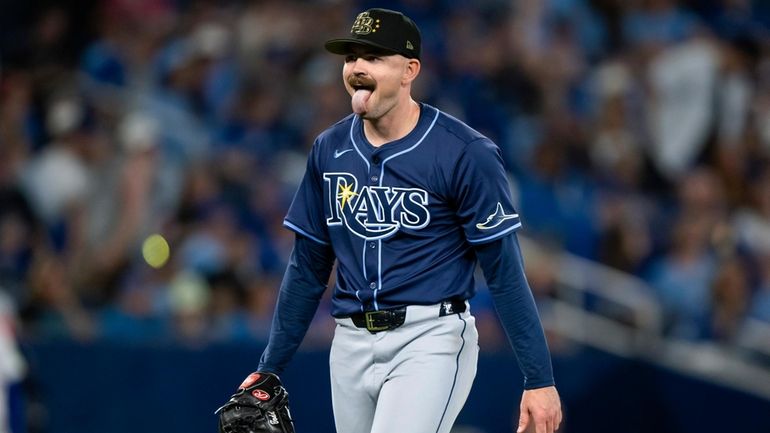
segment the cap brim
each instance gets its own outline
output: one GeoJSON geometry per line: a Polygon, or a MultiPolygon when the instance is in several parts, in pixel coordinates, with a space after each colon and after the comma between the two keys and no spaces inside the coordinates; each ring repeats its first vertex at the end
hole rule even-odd
{"type": "Polygon", "coordinates": [[[381,45],[368,41],[350,38],[339,38],[337,39],[332,39],[326,42],[324,46],[326,50],[334,54],[345,55],[352,53],[351,45],[355,45],[373,48],[395,54],[403,54],[381,45]]]}

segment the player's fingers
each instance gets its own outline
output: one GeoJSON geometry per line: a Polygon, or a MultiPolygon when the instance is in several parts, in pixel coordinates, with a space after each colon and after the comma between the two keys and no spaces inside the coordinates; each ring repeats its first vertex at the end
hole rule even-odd
{"type": "Polygon", "coordinates": [[[556,412],[545,413],[541,413],[540,416],[535,417],[536,423],[536,433],[553,433],[556,429],[556,412]]]}
{"type": "Polygon", "coordinates": [[[529,423],[529,413],[527,409],[525,408],[521,408],[519,420],[518,424],[517,433],[521,433],[525,431],[529,423]]]}
{"type": "Polygon", "coordinates": [[[554,428],[555,431],[559,429],[560,428],[563,417],[563,414],[561,409],[559,409],[557,413],[556,420],[556,422],[554,428]]]}

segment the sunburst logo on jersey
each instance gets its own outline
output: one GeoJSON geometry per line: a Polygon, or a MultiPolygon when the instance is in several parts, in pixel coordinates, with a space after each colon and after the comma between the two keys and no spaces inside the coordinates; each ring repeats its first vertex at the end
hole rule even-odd
{"type": "Polygon", "coordinates": [[[345,208],[345,205],[349,203],[349,200],[358,194],[353,190],[353,184],[343,185],[341,183],[339,187],[340,191],[337,195],[337,197],[340,201],[341,208],[345,208]]]}

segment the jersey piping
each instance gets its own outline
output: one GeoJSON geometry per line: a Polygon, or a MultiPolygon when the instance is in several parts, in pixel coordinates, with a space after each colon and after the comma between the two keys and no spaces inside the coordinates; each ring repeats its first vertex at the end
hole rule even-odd
{"type": "Polygon", "coordinates": [[[330,243],[322,240],[310,234],[296,225],[284,218],[283,225],[289,228],[318,243],[325,245],[330,245],[330,243]]]}
{"type": "MultiPolygon", "coordinates": [[[[384,177],[385,164],[396,157],[409,153],[419,146],[433,129],[437,121],[440,114],[439,110],[434,109],[435,113],[433,119],[428,127],[421,137],[413,145],[408,148],[389,156],[382,161],[378,185],[382,188],[384,177]]],[[[378,294],[382,287],[382,239],[378,239],[377,278],[377,286],[373,291],[373,305],[375,310],[379,310],[377,298],[378,294]]],[[[363,160],[368,170],[370,166],[368,161],[359,148],[359,146],[354,137],[355,126],[359,117],[355,117],[351,123],[350,134],[351,142],[356,151],[363,160]]],[[[362,272],[365,279],[367,274],[365,261],[366,253],[367,241],[364,240],[362,256],[362,272]]],[[[356,294],[358,298],[358,289],[356,294]]],[[[361,307],[363,310],[363,303],[361,307]]]]}
{"type": "Polygon", "coordinates": [[[509,233],[518,229],[522,227],[522,223],[518,221],[518,223],[504,230],[493,235],[477,239],[468,239],[466,238],[469,243],[473,244],[477,244],[482,243],[503,237],[509,233]]]}
{"type": "Polygon", "coordinates": [[[457,380],[457,376],[460,368],[459,364],[460,362],[460,357],[463,351],[465,344],[465,338],[464,334],[467,327],[467,323],[465,319],[458,313],[457,316],[463,323],[463,327],[460,335],[462,343],[460,349],[457,354],[455,362],[455,371],[453,379],[452,386],[449,393],[445,407],[438,424],[436,431],[437,433],[440,429],[447,411],[450,404],[451,400],[457,380]]]}

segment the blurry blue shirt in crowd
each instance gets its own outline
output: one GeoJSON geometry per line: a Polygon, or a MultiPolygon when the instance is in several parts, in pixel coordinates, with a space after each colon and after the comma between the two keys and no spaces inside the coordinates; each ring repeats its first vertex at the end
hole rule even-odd
{"type": "Polygon", "coordinates": [[[696,32],[698,21],[692,13],[673,7],[671,9],[654,12],[650,12],[641,10],[633,11],[624,17],[623,24],[623,32],[627,42],[631,47],[650,44],[658,44],[667,45],[681,41],[692,36],[696,32]]]}
{"type": "Polygon", "coordinates": [[[116,48],[107,41],[101,40],[95,42],[88,46],[83,54],[81,61],[81,70],[92,80],[100,84],[107,84],[122,87],[127,84],[127,73],[125,63],[121,55],[116,48]]]}
{"type": "Polygon", "coordinates": [[[519,179],[520,206],[524,227],[527,232],[583,257],[596,258],[599,237],[598,221],[593,213],[595,208],[589,204],[595,201],[595,189],[588,179],[574,171],[557,178],[548,178],[532,173],[519,179]]]}
{"type": "Polygon", "coordinates": [[[770,287],[762,287],[754,296],[750,304],[749,317],[764,321],[770,324],[770,287]]]}
{"type": "Polygon", "coordinates": [[[705,253],[688,263],[682,263],[669,256],[664,256],[653,262],[650,267],[647,279],[655,290],[664,310],[664,320],[667,334],[677,337],[695,340],[703,337],[711,306],[711,286],[717,264],[715,257],[709,253],[705,253]]]}

